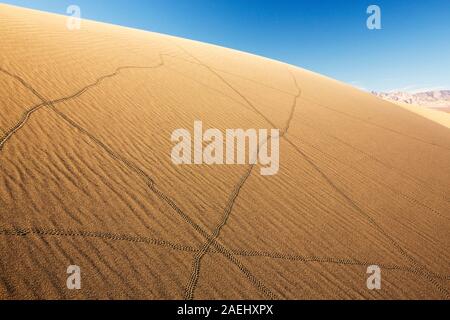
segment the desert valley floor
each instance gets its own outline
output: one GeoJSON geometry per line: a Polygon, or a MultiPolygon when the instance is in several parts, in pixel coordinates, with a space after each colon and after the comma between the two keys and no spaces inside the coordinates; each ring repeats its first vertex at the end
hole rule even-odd
{"type": "Polygon", "coordinates": [[[173,37],[83,20],[81,30],[67,30],[65,17],[0,4],[0,299],[429,299],[450,299],[450,129],[402,108],[332,79],[289,65],[237,51],[173,37]],[[260,176],[259,165],[175,166],[171,160],[171,133],[178,128],[190,128],[197,119],[210,128],[280,128],[282,135],[280,142],[280,170],[276,176],[260,176]],[[369,265],[379,265],[382,271],[382,290],[367,290],[367,270],[369,265]],[[67,290],[67,266],[76,265],[81,267],[82,290],[67,290]]]}

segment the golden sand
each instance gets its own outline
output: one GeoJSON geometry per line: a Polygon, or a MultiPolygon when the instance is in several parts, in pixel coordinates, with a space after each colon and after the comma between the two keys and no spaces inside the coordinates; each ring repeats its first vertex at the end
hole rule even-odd
{"type": "Polygon", "coordinates": [[[341,83],[299,68],[237,51],[168,36],[83,20],[81,30],[66,30],[66,17],[0,5],[0,298],[7,299],[121,299],[265,299],[269,298],[292,299],[449,299],[450,286],[450,130],[430,120],[341,83]],[[276,176],[260,176],[258,165],[176,166],[171,162],[171,133],[178,128],[190,128],[197,119],[212,129],[248,128],[285,130],[280,143],[280,170],[276,176]],[[366,289],[367,267],[374,264],[382,268],[382,290],[366,289]],[[68,290],[66,268],[75,263],[82,271],[82,290],[68,290]]]}

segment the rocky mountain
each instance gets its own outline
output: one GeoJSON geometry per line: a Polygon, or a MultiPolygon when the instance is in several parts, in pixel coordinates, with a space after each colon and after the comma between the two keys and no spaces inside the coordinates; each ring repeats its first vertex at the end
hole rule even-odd
{"type": "Polygon", "coordinates": [[[390,92],[386,93],[382,92],[371,92],[381,98],[387,100],[404,103],[418,105],[430,108],[437,109],[441,109],[446,111],[450,111],[450,90],[437,90],[431,91],[417,93],[399,92],[390,92]]]}

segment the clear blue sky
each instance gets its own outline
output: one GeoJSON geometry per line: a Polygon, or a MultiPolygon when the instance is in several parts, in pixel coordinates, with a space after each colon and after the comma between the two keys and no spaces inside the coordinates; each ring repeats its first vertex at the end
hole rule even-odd
{"type": "Polygon", "coordinates": [[[64,14],[68,5],[73,4],[80,6],[83,18],[107,22],[204,41],[261,55],[303,67],[369,90],[387,91],[395,89],[416,90],[423,88],[450,88],[450,0],[258,0],[95,0],[29,0],[11,0],[6,3],[64,14]],[[379,5],[382,11],[382,30],[368,30],[366,26],[366,8],[373,3],[379,5]]]}

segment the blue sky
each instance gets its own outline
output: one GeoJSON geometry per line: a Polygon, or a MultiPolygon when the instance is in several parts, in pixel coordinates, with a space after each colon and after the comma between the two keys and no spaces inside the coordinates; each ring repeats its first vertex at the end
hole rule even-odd
{"type": "Polygon", "coordinates": [[[387,91],[398,89],[409,91],[419,91],[423,89],[450,89],[450,0],[258,0],[99,0],[95,1],[89,0],[13,0],[2,2],[64,14],[68,5],[74,4],[80,6],[83,18],[107,22],[199,40],[257,54],[290,63],[323,74],[368,90],[387,91]],[[382,16],[382,30],[370,30],[366,27],[367,7],[372,4],[380,5],[382,16]]]}

